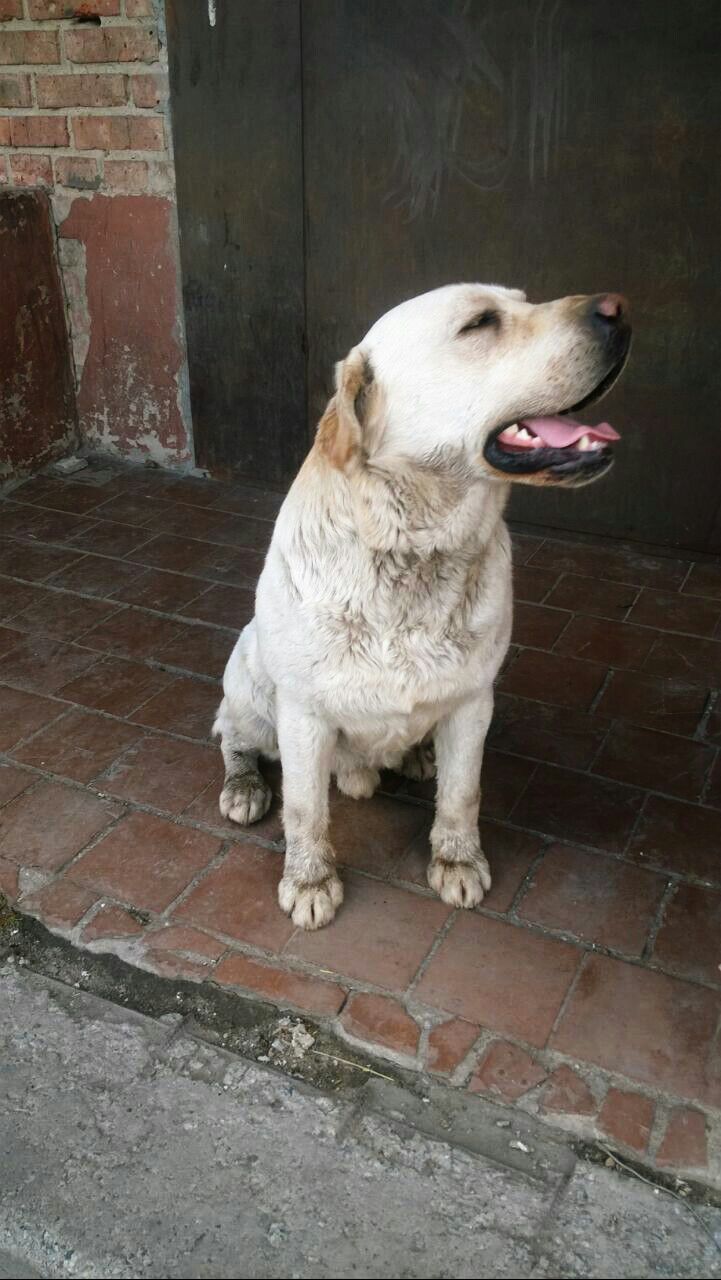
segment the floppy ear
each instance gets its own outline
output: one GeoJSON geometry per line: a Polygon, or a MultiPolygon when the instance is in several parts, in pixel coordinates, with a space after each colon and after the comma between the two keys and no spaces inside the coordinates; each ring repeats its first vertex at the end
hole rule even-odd
{"type": "Polygon", "coordinates": [[[341,470],[346,470],[351,462],[358,459],[362,449],[362,433],[364,422],[365,399],[373,381],[373,375],[368,361],[359,347],[354,347],[347,357],[336,365],[336,393],[331,399],[319,424],[316,438],[318,446],[332,465],[341,470]]]}

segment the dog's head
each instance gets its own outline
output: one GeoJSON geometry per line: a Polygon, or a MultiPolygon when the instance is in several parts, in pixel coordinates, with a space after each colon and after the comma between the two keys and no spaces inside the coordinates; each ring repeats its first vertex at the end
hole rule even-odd
{"type": "Polygon", "coordinates": [[[319,426],[319,444],[334,465],[344,467],[361,456],[380,459],[400,456],[428,464],[447,456],[459,457],[499,479],[535,484],[580,485],[597,478],[613,464],[611,443],[619,437],[608,424],[588,428],[569,416],[601,397],[616,381],[626,361],[631,337],[626,301],[618,295],[573,296],[538,305],[530,304],[522,292],[501,287],[466,284],[443,287],[405,302],[382,316],[337,368],[337,392],[319,426]]]}

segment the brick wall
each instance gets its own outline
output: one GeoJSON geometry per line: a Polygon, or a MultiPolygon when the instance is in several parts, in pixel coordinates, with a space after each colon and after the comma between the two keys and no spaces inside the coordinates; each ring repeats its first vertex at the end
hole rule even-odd
{"type": "Polygon", "coordinates": [[[0,0],[0,182],[16,188],[40,187],[48,190],[54,214],[74,357],[80,429],[94,446],[133,457],[149,457],[168,466],[192,461],[178,262],[172,141],[169,124],[163,0],[0,0]]]}

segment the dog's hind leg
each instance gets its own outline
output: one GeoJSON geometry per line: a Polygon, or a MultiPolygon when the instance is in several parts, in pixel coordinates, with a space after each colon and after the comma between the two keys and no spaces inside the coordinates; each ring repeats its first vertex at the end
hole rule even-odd
{"type": "Polygon", "coordinates": [[[225,768],[225,779],[219,802],[221,814],[242,825],[248,825],[261,819],[270,807],[272,792],[259,771],[258,758],[260,754],[276,759],[278,752],[276,735],[272,720],[272,687],[254,671],[254,626],[252,622],[241,635],[228,662],[224,678],[224,697],[219,708],[213,728],[213,734],[221,737],[221,747],[225,768]]]}
{"type": "Polygon", "coordinates": [[[429,736],[409,750],[404,757],[397,771],[403,776],[416,781],[436,778],[436,768],[435,751],[433,739],[429,736]]]}

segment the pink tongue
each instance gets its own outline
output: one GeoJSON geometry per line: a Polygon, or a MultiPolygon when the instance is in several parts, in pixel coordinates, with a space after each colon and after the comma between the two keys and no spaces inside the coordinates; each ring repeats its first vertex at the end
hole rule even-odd
{"type": "Polygon", "coordinates": [[[587,435],[592,440],[598,440],[606,442],[620,439],[618,432],[607,423],[602,423],[595,426],[586,426],[568,418],[551,416],[519,420],[518,426],[536,434],[550,448],[563,448],[576,443],[582,436],[587,435]]]}

